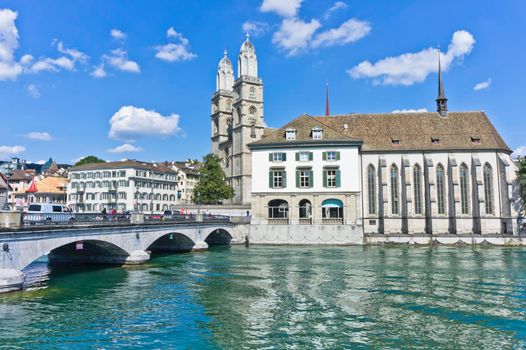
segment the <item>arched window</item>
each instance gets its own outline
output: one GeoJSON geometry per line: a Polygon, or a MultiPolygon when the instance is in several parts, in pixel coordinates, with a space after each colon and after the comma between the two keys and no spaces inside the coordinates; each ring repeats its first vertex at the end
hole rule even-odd
{"type": "Polygon", "coordinates": [[[255,107],[253,106],[251,106],[249,110],[249,113],[251,117],[255,117],[257,111],[255,107]]]}
{"type": "Polygon", "coordinates": [[[368,182],[367,186],[368,190],[368,202],[369,214],[373,215],[376,214],[376,175],[375,168],[371,163],[368,167],[367,172],[367,176],[368,182]]]}
{"type": "Polygon", "coordinates": [[[273,219],[287,219],[288,217],[288,202],[284,201],[285,200],[275,199],[277,200],[273,200],[268,203],[268,218],[273,219]]]}
{"type": "Polygon", "coordinates": [[[305,199],[304,199],[299,202],[299,218],[311,218],[312,216],[312,206],[310,201],[305,199]]]}
{"type": "Polygon", "coordinates": [[[227,119],[227,126],[228,140],[230,141],[232,140],[233,128],[232,123],[232,119],[227,119]]]}
{"type": "Polygon", "coordinates": [[[445,214],[445,172],[443,166],[439,163],[436,170],[436,174],[437,180],[436,182],[437,196],[438,214],[445,214]]]}
{"type": "Polygon", "coordinates": [[[249,92],[249,98],[251,99],[255,99],[256,97],[256,92],[254,87],[250,87],[249,92]]]}
{"type": "Polygon", "coordinates": [[[414,197],[414,210],[415,214],[422,214],[422,193],[421,174],[422,176],[421,167],[417,164],[415,164],[413,168],[413,175],[414,197]]]}
{"type": "Polygon", "coordinates": [[[469,181],[469,176],[468,167],[464,164],[463,163],[460,167],[460,184],[461,206],[461,213],[464,214],[468,214],[469,212],[469,200],[468,202],[469,195],[468,191],[469,181]]]}
{"type": "Polygon", "coordinates": [[[322,219],[343,219],[343,203],[341,200],[337,199],[327,199],[322,202],[322,219]]]}
{"type": "Polygon", "coordinates": [[[391,183],[391,204],[392,214],[394,215],[398,215],[399,213],[399,196],[398,181],[399,183],[398,176],[398,169],[394,163],[391,167],[390,175],[391,183]]]}
{"type": "Polygon", "coordinates": [[[237,111],[237,118],[236,122],[239,123],[241,123],[242,117],[242,110],[240,106],[238,106],[237,111]]]}
{"type": "Polygon", "coordinates": [[[483,173],[484,184],[485,206],[485,210],[486,214],[493,214],[493,181],[492,168],[487,162],[484,166],[483,173]]]}

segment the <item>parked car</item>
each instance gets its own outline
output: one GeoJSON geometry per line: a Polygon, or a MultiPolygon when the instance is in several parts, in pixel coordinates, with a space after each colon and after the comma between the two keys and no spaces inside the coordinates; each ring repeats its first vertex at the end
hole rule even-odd
{"type": "Polygon", "coordinates": [[[28,209],[24,214],[24,222],[27,222],[31,224],[40,223],[45,223],[47,224],[55,222],[71,222],[75,221],[75,216],[68,207],[62,204],[46,203],[40,204],[33,204],[29,205],[28,209]]]}

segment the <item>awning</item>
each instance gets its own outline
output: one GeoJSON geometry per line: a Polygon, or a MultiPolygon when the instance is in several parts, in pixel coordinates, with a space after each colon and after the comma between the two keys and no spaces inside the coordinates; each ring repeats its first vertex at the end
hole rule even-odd
{"type": "Polygon", "coordinates": [[[342,208],[343,206],[343,204],[341,200],[335,199],[327,199],[322,202],[322,207],[329,208],[342,208]]]}

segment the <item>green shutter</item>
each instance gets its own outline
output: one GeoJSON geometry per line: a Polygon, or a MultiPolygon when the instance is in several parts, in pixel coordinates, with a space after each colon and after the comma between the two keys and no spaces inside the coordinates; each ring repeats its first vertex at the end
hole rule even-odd
{"type": "Polygon", "coordinates": [[[311,152],[309,152],[309,158],[308,156],[309,161],[312,161],[313,159],[313,153],[311,152]]]}
{"type": "Polygon", "coordinates": [[[323,170],[323,187],[326,188],[327,186],[327,170],[323,170]]]}
{"type": "Polygon", "coordinates": [[[338,150],[336,153],[336,160],[340,160],[340,153],[338,150]]]}
{"type": "Polygon", "coordinates": [[[269,171],[269,188],[273,188],[273,172],[271,171],[269,171]]]}
{"type": "Polygon", "coordinates": [[[299,188],[300,188],[300,170],[296,170],[296,187],[299,188]]]}
{"type": "Polygon", "coordinates": [[[313,186],[313,172],[311,169],[309,172],[309,187],[312,188],[313,186]]]}
{"type": "Polygon", "coordinates": [[[269,153],[269,161],[272,162],[273,160],[273,154],[271,153],[269,153]]]}
{"type": "Polygon", "coordinates": [[[324,160],[324,162],[327,158],[327,152],[323,152],[322,155],[322,160],[324,160]]]}
{"type": "Polygon", "coordinates": [[[299,151],[298,153],[297,151],[295,154],[295,160],[298,161],[299,161],[300,155],[299,151]]]}
{"type": "Polygon", "coordinates": [[[286,188],[287,184],[287,175],[286,171],[284,171],[282,172],[283,180],[283,188],[286,188]]]}
{"type": "Polygon", "coordinates": [[[286,161],[286,153],[282,153],[282,161],[286,161]]]}
{"type": "Polygon", "coordinates": [[[341,181],[340,170],[337,170],[336,173],[336,187],[338,187],[338,189],[341,185],[341,181]]]}

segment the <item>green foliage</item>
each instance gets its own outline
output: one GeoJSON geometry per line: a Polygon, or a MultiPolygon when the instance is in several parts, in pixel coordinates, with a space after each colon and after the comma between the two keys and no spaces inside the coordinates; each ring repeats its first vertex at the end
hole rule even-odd
{"type": "Polygon", "coordinates": [[[104,160],[92,155],[88,156],[87,156],[81,159],[73,165],[75,166],[86,165],[84,164],[98,163],[105,162],[105,160],[104,160]]]}
{"type": "Polygon", "coordinates": [[[518,179],[520,184],[520,189],[521,197],[523,201],[523,203],[526,203],[526,157],[524,157],[520,159],[518,163],[519,169],[517,172],[518,179]]]}
{"type": "Polygon", "coordinates": [[[228,185],[226,181],[226,176],[221,166],[218,158],[213,154],[209,154],[203,157],[203,166],[199,169],[200,177],[193,191],[192,200],[194,203],[207,204],[217,204],[219,201],[232,198],[234,195],[234,189],[228,185]]]}

